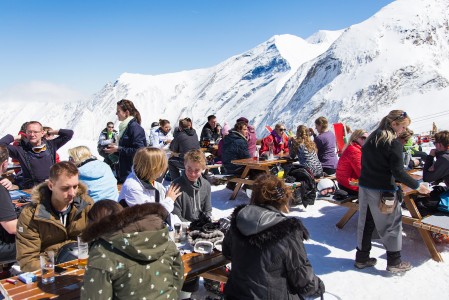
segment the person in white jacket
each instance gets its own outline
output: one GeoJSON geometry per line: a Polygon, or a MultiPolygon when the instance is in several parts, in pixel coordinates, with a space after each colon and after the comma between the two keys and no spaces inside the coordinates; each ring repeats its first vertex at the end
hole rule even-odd
{"type": "Polygon", "coordinates": [[[149,145],[153,147],[164,149],[168,149],[171,141],[173,140],[173,136],[171,132],[171,126],[169,121],[164,119],[160,119],[157,127],[152,126],[149,138],[150,138],[149,145]]]}
{"type": "Polygon", "coordinates": [[[119,195],[119,200],[122,205],[127,206],[132,206],[145,203],[154,202],[160,203],[167,211],[171,213],[174,207],[174,202],[181,193],[179,187],[175,185],[171,185],[166,191],[162,184],[156,181],[157,178],[161,176],[162,173],[166,171],[168,162],[164,151],[158,148],[146,147],[138,150],[134,158],[132,171],[128,176],[123,184],[122,188],[119,195]]]}

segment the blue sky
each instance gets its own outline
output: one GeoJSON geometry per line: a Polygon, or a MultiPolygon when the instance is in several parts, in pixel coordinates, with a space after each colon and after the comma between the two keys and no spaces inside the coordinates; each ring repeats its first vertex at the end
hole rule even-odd
{"type": "Polygon", "coordinates": [[[306,38],[320,29],[337,30],[364,21],[392,0],[298,1],[278,0],[274,1],[216,0],[167,0],[163,1],[139,0],[41,0],[37,1],[15,0],[0,0],[0,67],[2,75],[0,82],[0,97],[3,101],[33,97],[36,93],[47,94],[48,99],[86,97],[101,89],[105,83],[112,82],[125,72],[148,74],[160,74],[213,66],[230,57],[248,50],[278,34],[292,34],[306,38]]]}

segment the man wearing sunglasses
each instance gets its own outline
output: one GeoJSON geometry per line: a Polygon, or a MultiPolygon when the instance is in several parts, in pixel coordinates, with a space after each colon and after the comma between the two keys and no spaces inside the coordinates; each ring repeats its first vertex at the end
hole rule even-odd
{"type": "Polygon", "coordinates": [[[51,166],[56,163],[56,151],[70,140],[73,135],[73,131],[68,129],[50,130],[45,132],[41,123],[37,121],[30,121],[26,127],[26,136],[24,139],[20,134],[14,138],[10,133],[0,140],[0,145],[6,146],[9,152],[10,157],[18,160],[22,168],[23,177],[17,180],[16,184],[22,189],[28,189],[44,181],[49,178],[50,170],[51,166]],[[56,139],[47,140],[43,137],[46,135],[58,135],[56,139]],[[19,141],[19,145],[11,145],[15,140],[19,141]]]}
{"type": "Polygon", "coordinates": [[[266,137],[262,139],[260,151],[260,156],[269,157],[270,148],[274,156],[283,157],[289,156],[288,140],[288,136],[286,134],[286,128],[283,124],[279,123],[275,125],[275,129],[266,137]]]}

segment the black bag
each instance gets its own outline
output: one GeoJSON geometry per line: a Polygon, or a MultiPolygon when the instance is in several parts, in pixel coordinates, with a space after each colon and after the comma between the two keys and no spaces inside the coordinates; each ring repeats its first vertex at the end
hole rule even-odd
{"type": "Polygon", "coordinates": [[[289,171],[288,175],[294,177],[296,182],[300,182],[302,184],[294,192],[294,199],[293,204],[298,204],[302,203],[306,207],[309,205],[313,205],[315,201],[316,197],[317,190],[315,181],[313,176],[308,169],[301,166],[296,166],[289,171]]]}

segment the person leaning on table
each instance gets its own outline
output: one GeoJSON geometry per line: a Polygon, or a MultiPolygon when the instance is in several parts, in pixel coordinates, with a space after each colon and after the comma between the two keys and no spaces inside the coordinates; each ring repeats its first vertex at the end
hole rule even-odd
{"type": "Polygon", "coordinates": [[[79,173],[77,168],[73,163],[64,161],[52,166],[50,170],[50,177],[48,182],[45,182],[34,188],[32,192],[32,202],[23,209],[18,219],[16,237],[17,258],[22,272],[37,271],[40,267],[39,254],[45,251],[54,251],[56,254],[65,244],[77,241],[77,237],[85,228],[87,224],[87,214],[93,204],[93,200],[87,195],[87,188],[79,182],[79,173]]]}
{"type": "Polygon", "coordinates": [[[359,213],[357,239],[357,247],[355,267],[361,269],[374,266],[377,262],[376,258],[370,258],[372,232],[376,229],[387,252],[387,272],[404,272],[411,269],[411,264],[401,260],[402,238],[402,216],[401,205],[397,204],[392,213],[386,214],[381,212],[379,206],[383,192],[393,192],[397,200],[397,187],[395,181],[396,180],[421,193],[426,194],[430,192],[422,183],[420,184],[406,173],[403,166],[402,145],[397,139],[397,135],[405,131],[411,121],[407,113],[401,110],[393,110],[385,117],[381,121],[377,129],[371,133],[362,148],[362,167],[359,182],[359,213]]]}

